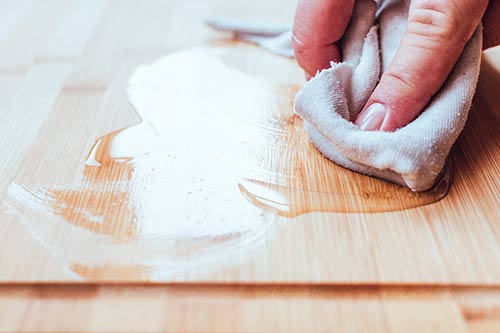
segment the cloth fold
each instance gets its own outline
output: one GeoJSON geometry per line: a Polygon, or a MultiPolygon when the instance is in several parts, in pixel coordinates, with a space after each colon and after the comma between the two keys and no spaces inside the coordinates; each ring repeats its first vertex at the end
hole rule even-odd
{"type": "MultiPolygon", "coordinates": [[[[482,47],[482,27],[478,28],[466,46],[459,60],[443,86],[419,117],[406,126],[394,132],[364,131],[352,123],[367,101],[383,73],[391,63],[405,30],[410,0],[388,0],[384,1],[358,0],[349,26],[341,43],[343,63],[331,63],[331,68],[321,71],[300,90],[295,99],[295,112],[303,118],[305,128],[312,142],[327,158],[351,170],[385,179],[408,187],[414,191],[424,191],[431,188],[440,174],[452,147],[465,125],[472,102],[479,75],[482,47]]],[[[274,50],[267,44],[266,49],[274,50]]]]}
{"type": "Polygon", "coordinates": [[[216,31],[229,32],[233,34],[235,38],[255,44],[276,54],[291,58],[294,57],[294,53],[291,42],[292,33],[288,27],[276,26],[272,26],[235,20],[230,20],[223,18],[205,18],[204,23],[216,31]]]}

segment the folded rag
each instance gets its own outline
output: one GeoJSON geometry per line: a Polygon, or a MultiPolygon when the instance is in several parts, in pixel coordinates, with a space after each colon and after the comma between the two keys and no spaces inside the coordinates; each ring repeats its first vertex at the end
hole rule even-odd
{"type": "MultiPolygon", "coordinates": [[[[304,119],[304,125],[314,145],[327,157],[338,164],[355,171],[389,180],[407,186],[414,191],[423,191],[431,188],[440,174],[452,147],[464,127],[478,80],[482,46],[482,27],[478,28],[469,42],[445,84],[417,119],[395,132],[364,131],[352,123],[367,101],[382,75],[393,59],[405,30],[410,0],[389,0],[383,1],[357,0],[351,22],[341,43],[343,63],[331,63],[331,68],[320,72],[300,90],[295,99],[295,112],[304,119]]],[[[260,41],[253,41],[273,51],[273,44],[260,41]]]]}

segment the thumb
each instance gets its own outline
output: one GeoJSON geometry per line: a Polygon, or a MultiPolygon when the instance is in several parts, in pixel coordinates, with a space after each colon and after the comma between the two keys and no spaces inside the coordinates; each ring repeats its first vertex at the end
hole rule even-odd
{"type": "Polygon", "coordinates": [[[314,76],[317,71],[331,67],[329,62],[334,61],[341,61],[341,53],[336,43],[341,39],[349,22],[354,6],[354,0],[299,0],[298,3],[292,33],[292,43],[297,61],[309,76],[314,76]]]}
{"type": "Polygon", "coordinates": [[[478,25],[488,4],[488,0],[413,0],[410,7],[407,28],[395,57],[366,104],[365,108],[359,114],[355,122],[361,129],[372,130],[393,131],[408,124],[416,118],[442,86],[458,59],[466,43],[470,38],[478,25]]]}

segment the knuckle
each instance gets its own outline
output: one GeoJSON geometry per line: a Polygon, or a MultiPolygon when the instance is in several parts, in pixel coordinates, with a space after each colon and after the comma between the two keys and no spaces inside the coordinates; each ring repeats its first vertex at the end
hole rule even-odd
{"type": "Polygon", "coordinates": [[[302,39],[294,32],[293,32],[291,40],[292,40],[292,46],[295,52],[297,53],[297,52],[301,53],[302,52],[307,48],[306,45],[302,39]]]}
{"type": "Polygon", "coordinates": [[[309,48],[310,47],[295,35],[297,34],[293,34],[292,37],[292,45],[296,58],[297,61],[302,68],[304,68],[304,59],[309,48]]]}
{"type": "Polygon", "coordinates": [[[310,49],[313,47],[314,43],[312,42],[310,37],[305,33],[303,28],[296,26],[292,29],[292,46],[296,54],[300,56],[301,55],[305,53],[310,49]]]}
{"type": "Polygon", "coordinates": [[[431,98],[432,94],[426,89],[422,87],[422,82],[426,81],[426,75],[417,69],[396,65],[385,73],[383,79],[385,88],[392,91],[387,91],[387,93],[396,99],[401,99],[394,96],[404,96],[405,102],[412,104],[419,104],[431,98]]]}
{"type": "Polygon", "coordinates": [[[408,23],[408,28],[407,33],[418,38],[423,40],[431,46],[438,46],[444,43],[461,41],[462,32],[460,18],[462,17],[459,9],[452,1],[446,0],[424,0],[417,3],[411,8],[408,23]]]}
{"type": "Polygon", "coordinates": [[[389,86],[394,87],[401,87],[398,89],[403,89],[412,91],[416,91],[418,89],[413,82],[413,76],[407,75],[408,71],[404,68],[398,67],[400,68],[392,68],[384,74],[384,78],[386,82],[389,86]]]}
{"type": "Polygon", "coordinates": [[[298,64],[306,73],[313,74],[313,70],[311,67],[311,58],[310,53],[311,49],[309,45],[301,41],[296,35],[292,35],[292,45],[296,60],[298,64]]]}

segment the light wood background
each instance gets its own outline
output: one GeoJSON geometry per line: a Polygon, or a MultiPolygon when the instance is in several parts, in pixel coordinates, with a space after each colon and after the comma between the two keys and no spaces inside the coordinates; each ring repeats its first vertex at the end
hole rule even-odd
{"type": "Polygon", "coordinates": [[[362,287],[356,286],[334,287],[322,286],[202,285],[150,286],[126,285],[17,285],[0,287],[0,330],[6,332],[19,330],[25,332],[264,332],[445,332],[498,333],[500,319],[500,290],[477,288],[362,287]]]}
{"type": "MultiPolygon", "coordinates": [[[[0,287],[0,331],[45,331],[334,331],[497,332],[500,321],[500,244],[499,125],[500,53],[497,48],[486,54],[481,81],[471,118],[454,154],[456,169],[455,181],[448,197],[434,205],[392,213],[360,214],[318,213],[303,215],[279,225],[272,239],[257,253],[244,262],[215,270],[182,274],[168,278],[169,285],[98,284],[120,280],[145,283],[148,277],[107,275],[71,270],[58,257],[47,251],[5,206],[0,206],[0,278],[5,284],[0,287]],[[65,284],[86,278],[90,284],[65,284]]],[[[80,176],[82,161],[97,137],[140,121],[126,99],[126,80],[137,65],[149,62],[169,52],[206,43],[221,36],[202,26],[201,17],[213,15],[253,18],[282,23],[290,22],[293,12],[293,1],[119,0],[21,0],[0,1],[0,193],[4,193],[12,182],[37,184],[38,170],[49,167],[54,171],[49,181],[71,183],[80,176]],[[74,148],[68,151],[57,148],[57,141],[74,148]]]]}

